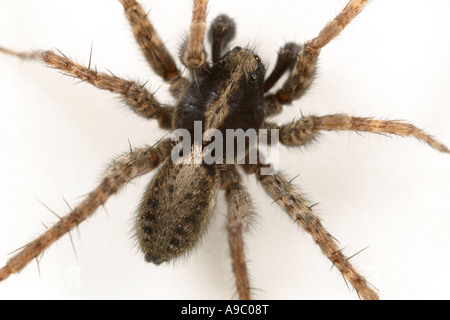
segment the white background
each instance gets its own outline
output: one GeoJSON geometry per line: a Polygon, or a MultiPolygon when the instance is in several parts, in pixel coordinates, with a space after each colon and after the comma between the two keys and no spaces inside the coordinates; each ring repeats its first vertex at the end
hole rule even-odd
{"type": "MultiPolygon", "coordinates": [[[[324,133],[319,144],[307,150],[281,150],[281,170],[291,177],[301,174],[294,182],[306,193],[329,231],[338,239],[348,256],[370,246],[351,260],[386,299],[449,299],[450,270],[450,158],[413,139],[350,133],[324,133]]],[[[0,55],[0,264],[4,265],[10,252],[25,244],[58,219],[39,203],[38,199],[61,215],[69,211],[62,196],[73,206],[96,186],[106,165],[116,156],[128,150],[128,139],[135,146],[151,145],[163,136],[154,121],[148,122],[131,113],[117,97],[32,62],[23,62],[13,57],[0,55]]],[[[283,123],[303,114],[349,113],[353,115],[408,120],[450,145],[450,2],[443,0],[416,1],[399,0],[395,1],[373,1],[341,35],[322,51],[317,79],[309,93],[273,120],[283,123]]],[[[223,194],[219,194],[216,214],[203,241],[188,258],[158,267],[145,262],[131,240],[134,211],[151,174],[136,180],[72,234],[78,258],[76,259],[67,235],[46,251],[40,262],[40,276],[35,262],[0,285],[0,299],[19,298],[89,299],[124,298],[160,299],[225,299],[236,298],[224,227],[226,210],[223,194]]],[[[87,65],[91,43],[93,47],[92,63],[100,70],[110,70],[119,76],[148,82],[148,88],[156,91],[160,102],[173,103],[161,80],[150,71],[136,45],[119,1],[2,0],[0,4],[0,45],[20,50],[57,48],[79,62],[87,65]]],[[[269,199],[251,177],[245,177],[257,214],[254,227],[246,242],[249,265],[255,297],[261,299],[357,299],[357,294],[347,288],[341,276],[313,242],[280,208],[269,199]]],[[[262,59],[273,67],[278,49],[287,41],[303,42],[315,36],[325,24],[343,8],[347,1],[257,1],[226,1],[210,0],[208,21],[225,12],[236,20],[238,28],[235,44],[255,46],[262,59]]],[[[191,1],[146,1],[142,2],[168,48],[176,56],[181,37],[188,29],[191,16],[191,1]]]]}

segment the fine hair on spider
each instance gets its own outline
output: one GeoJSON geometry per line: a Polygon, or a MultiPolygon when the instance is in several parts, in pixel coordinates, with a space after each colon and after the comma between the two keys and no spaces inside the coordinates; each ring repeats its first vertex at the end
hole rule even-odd
{"type": "MultiPolygon", "coordinates": [[[[268,149],[280,145],[301,152],[323,132],[351,132],[413,137],[443,153],[450,153],[447,147],[419,128],[405,121],[377,119],[338,113],[322,115],[300,115],[294,120],[281,124],[272,119],[303,96],[315,78],[320,54],[368,4],[368,0],[352,0],[310,40],[303,42],[287,42],[279,49],[276,62],[271,68],[263,62],[255,49],[232,44],[239,27],[233,18],[223,14],[212,18],[210,23],[206,24],[208,0],[194,0],[191,24],[186,41],[181,46],[178,57],[184,67],[180,68],[150,20],[148,13],[137,0],[119,0],[138,45],[151,68],[167,85],[173,98],[171,105],[159,101],[157,92],[150,92],[144,83],[123,78],[111,73],[101,72],[91,66],[91,58],[86,66],[76,62],[58,50],[20,52],[0,46],[0,51],[24,60],[35,60],[100,89],[112,92],[120,97],[134,113],[148,120],[156,120],[160,128],[173,133],[163,137],[151,146],[130,149],[111,162],[97,186],[77,206],[71,206],[67,215],[59,216],[56,224],[47,228],[44,233],[18,250],[0,270],[0,282],[19,272],[33,260],[39,258],[48,247],[92,215],[113,195],[117,193],[136,177],[155,171],[137,209],[134,223],[136,241],[145,261],[157,265],[186,256],[202,240],[215,209],[218,191],[224,193],[227,206],[226,231],[237,297],[245,300],[253,298],[253,287],[259,284],[250,282],[244,240],[244,236],[256,210],[245,186],[243,176],[254,178],[270,198],[298,225],[310,236],[334,268],[340,271],[346,284],[354,289],[358,297],[364,299],[378,299],[378,292],[353,265],[353,256],[344,254],[341,245],[326,227],[327,223],[318,217],[314,201],[310,203],[296,186],[298,182],[286,177],[281,170],[269,170],[273,164],[263,157],[252,158],[250,135],[241,139],[247,143],[242,150],[226,138],[229,130],[254,133],[258,143],[261,132],[268,134],[268,149]],[[178,132],[188,133],[192,140],[183,138],[181,150],[174,148],[179,141],[174,138],[178,132]],[[181,156],[185,162],[174,161],[174,155],[181,156]],[[215,162],[206,161],[205,156],[213,155],[215,162]],[[200,140],[195,126],[200,123],[200,140]],[[207,148],[214,144],[214,154],[207,148]]],[[[260,151],[261,146],[255,142],[253,147],[260,151]]]]}

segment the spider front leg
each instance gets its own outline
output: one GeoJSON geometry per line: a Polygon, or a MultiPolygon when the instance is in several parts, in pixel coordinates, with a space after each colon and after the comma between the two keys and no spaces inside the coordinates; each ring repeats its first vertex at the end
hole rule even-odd
{"type": "Polygon", "coordinates": [[[182,53],[181,58],[182,61],[185,66],[191,69],[197,69],[203,66],[206,61],[206,55],[204,49],[204,40],[206,29],[206,22],[207,8],[208,0],[194,0],[192,20],[189,35],[188,41],[184,53],[182,53]]]}
{"type": "Polygon", "coordinates": [[[369,1],[367,0],[350,0],[346,7],[331,21],[325,27],[316,38],[308,41],[303,45],[301,50],[297,56],[295,63],[287,79],[276,93],[266,96],[266,108],[265,106],[266,117],[281,113],[283,104],[288,104],[301,97],[311,84],[315,75],[316,67],[318,59],[321,49],[340,33],[350,22],[357,15],[362,11],[369,1]]]}
{"type": "Polygon", "coordinates": [[[134,0],[120,0],[127,18],[131,27],[136,40],[142,50],[147,61],[155,72],[171,85],[170,90],[173,96],[177,97],[178,99],[191,82],[185,78],[181,77],[181,73],[177,67],[175,61],[165,46],[164,43],[157,33],[149,19],[147,14],[140,3],[134,0]]]}
{"type": "Polygon", "coordinates": [[[166,129],[171,129],[172,123],[172,116],[174,108],[170,106],[164,106],[158,102],[154,96],[141,84],[131,81],[122,79],[118,77],[97,71],[89,66],[85,67],[73,61],[63,54],[51,51],[17,52],[0,47],[0,52],[6,53],[22,59],[27,59],[40,61],[50,67],[60,70],[70,76],[89,83],[100,89],[107,90],[119,94],[133,111],[139,115],[148,119],[157,119],[161,128],[166,129]]]}
{"type": "Polygon", "coordinates": [[[131,151],[114,160],[104,175],[98,187],[91,192],[84,200],[67,215],[61,218],[55,225],[48,229],[39,237],[22,248],[11,258],[8,261],[4,267],[0,269],[0,281],[4,280],[12,274],[20,272],[27,264],[37,257],[52,244],[64,235],[73,229],[89,217],[114,194],[120,190],[129,182],[136,177],[152,170],[158,166],[160,162],[169,156],[172,148],[172,143],[170,139],[165,139],[152,148],[142,148],[131,151]]]}
{"type": "Polygon", "coordinates": [[[233,271],[235,277],[238,296],[240,300],[247,300],[251,299],[250,285],[247,268],[244,248],[243,233],[247,228],[250,222],[252,213],[252,207],[250,197],[246,191],[240,183],[240,175],[234,166],[228,165],[221,173],[221,183],[220,187],[225,190],[228,207],[227,232],[233,271]]]}

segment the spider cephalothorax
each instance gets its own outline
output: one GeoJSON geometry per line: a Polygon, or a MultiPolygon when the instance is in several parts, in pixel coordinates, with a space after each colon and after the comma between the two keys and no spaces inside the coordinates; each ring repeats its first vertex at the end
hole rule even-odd
{"type": "Polygon", "coordinates": [[[105,173],[99,185],[83,201],[35,240],[20,248],[0,271],[0,281],[21,270],[53,243],[93,214],[96,210],[134,178],[159,167],[143,196],[136,218],[137,239],[147,261],[157,264],[182,256],[196,244],[204,232],[213,211],[217,189],[224,189],[228,207],[227,230],[230,253],[239,299],[251,299],[251,293],[244,250],[243,233],[247,228],[253,212],[250,197],[242,184],[238,167],[248,174],[254,175],[268,195],[297,223],[310,235],[324,254],[363,299],[378,299],[377,292],[353,266],[341,250],[336,240],[325,228],[311,205],[289,179],[277,171],[265,172],[268,165],[261,160],[239,163],[234,160],[246,158],[249,148],[237,153],[235,148],[227,149],[228,141],[224,139],[221,145],[225,152],[213,162],[204,161],[203,156],[211,151],[207,147],[211,130],[224,134],[229,129],[262,131],[268,128],[287,147],[303,146],[313,141],[320,131],[350,131],[380,133],[415,137],[441,152],[450,153],[449,149],[418,128],[405,122],[373,119],[340,114],[317,116],[312,115],[281,125],[270,121],[269,117],[280,113],[284,106],[301,97],[313,80],[320,51],[367,5],[368,0],[350,0],[346,7],[314,38],[302,44],[287,43],[280,49],[277,62],[270,74],[265,78],[265,68],[259,57],[251,50],[236,47],[227,51],[228,45],[237,30],[233,20],[223,14],[212,21],[209,36],[212,46],[212,59],[208,62],[204,42],[206,23],[207,0],[195,0],[192,21],[188,39],[181,47],[180,61],[190,72],[191,78],[185,78],[153,27],[141,5],[135,0],[120,0],[137,41],[152,69],[170,85],[170,91],[177,102],[174,106],[163,105],[140,83],[120,78],[76,63],[60,52],[46,51],[19,53],[2,47],[0,51],[25,59],[37,60],[97,87],[120,95],[134,112],[147,119],[157,119],[161,128],[173,131],[183,130],[196,137],[196,124],[200,123],[200,135],[206,134],[208,139],[190,140],[181,157],[171,138],[162,139],[152,147],[133,149],[114,160],[105,173]],[[287,78],[275,93],[268,92],[287,72],[287,78]],[[230,151],[234,156],[227,158],[230,151]]]}
{"type": "Polygon", "coordinates": [[[259,57],[249,50],[237,47],[227,53],[219,60],[206,70],[202,70],[202,75],[196,77],[195,81],[186,90],[176,107],[174,122],[174,129],[183,128],[194,134],[194,121],[203,121],[203,130],[218,129],[225,133],[225,129],[259,129],[264,121],[264,93],[263,88],[265,69],[259,57]]]}

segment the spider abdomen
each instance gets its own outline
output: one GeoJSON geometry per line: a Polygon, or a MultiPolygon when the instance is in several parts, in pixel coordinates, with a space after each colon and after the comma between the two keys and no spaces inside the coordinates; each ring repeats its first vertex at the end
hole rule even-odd
{"type": "Polygon", "coordinates": [[[177,164],[167,158],[148,186],[138,210],[136,224],[138,241],[147,261],[157,264],[171,260],[184,254],[194,247],[205,231],[214,206],[217,187],[217,171],[215,166],[202,164],[177,164]]]}

